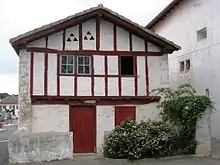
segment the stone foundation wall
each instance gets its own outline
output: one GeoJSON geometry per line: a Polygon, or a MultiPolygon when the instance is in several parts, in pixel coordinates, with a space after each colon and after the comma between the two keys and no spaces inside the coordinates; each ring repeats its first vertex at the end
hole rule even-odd
{"type": "Polygon", "coordinates": [[[38,162],[56,160],[68,159],[72,159],[73,155],[73,136],[71,132],[59,133],[28,133],[23,131],[19,131],[12,134],[9,139],[9,145],[8,143],[9,151],[9,162],[13,164],[20,163],[25,163],[38,162]]]}

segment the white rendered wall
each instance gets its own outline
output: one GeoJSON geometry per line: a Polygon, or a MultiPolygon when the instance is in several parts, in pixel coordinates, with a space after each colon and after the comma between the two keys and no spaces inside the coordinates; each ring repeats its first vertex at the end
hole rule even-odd
{"type": "Polygon", "coordinates": [[[83,49],[86,50],[96,50],[96,19],[92,19],[90,20],[89,20],[83,23],[82,26],[82,33],[83,49]],[[93,36],[94,38],[94,40],[90,40],[90,37],[93,36]],[[88,30],[91,34],[91,35],[87,35],[88,30]],[[85,40],[84,37],[87,36],[88,40],[85,40]]]}
{"type": "Polygon", "coordinates": [[[111,51],[115,50],[114,49],[113,38],[113,24],[107,21],[103,20],[101,20],[100,23],[100,50],[111,51]]]}
{"type": "Polygon", "coordinates": [[[137,35],[132,35],[132,50],[135,51],[145,51],[145,42],[142,38],[135,36],[137,35]]]}
{"type": "Polygon", "coordinates": [[[116,35],[117,39],[116,37],[117,42],[116,40],[117,44],[117,50],[120,51],[128,51],[130,50],[129,37],[129,32],[124,29],[121,28],[117,26],[116,29],[116,35]]]}
{"type": "Polygon", "coordinates": [[[34,56],[33,69],[33,95],[43,95],[44,93],[44,72],[45,58],[45,54],[43,53],[34,53],[33,58],[34,56]]]}
{"type": "Polygon", "coordinates": [[[91,96],[91,77],[78,77],[77,80],[78,80],[77,85],[78,89],[77,90],[77,95],[80,96],[91,96]]]}
{"type": "Polygon", "coordinates": [[[56,33],[55,33],[49,36],[48,37],[48,48],[53,49],[62,50],[63,48],[63,31],[61,31],[56,33]]]}
{"type": "Polygon", "coordinates": [[[141,96],[147,95],[146,94],[146,64],[145,60],[146,61],[144,56],[141,56],[137,57],[137,67],[138,83],[138,95],[141,96]]]}
{"type": "Polygon", "coordinates": [[[111,75],[118,75],[118,56],[109,56],[107,57],[108,65],[108,74],[111,75]]]}
{"type": "Polygon", "coordinates": [[[135,79],[133,77],[129,77],[125,78],[127,77],[122,77],[121,80],[121,90],[122,88],[121,93],[121,95],[124,96],[134,96],[135,94],[135,84],[134,86],[135,79]]]}
{"type": "Polygon", "coordinates": [[[41,38],[28,44],[27,47],[35,47],[46,48],[46,41],[44,37],[42,38],[41,38]]]}
{"type": "Polygon", "coordinates": [[[97,106],[96,109],[96,130],[97,134],[96,135],[96,139],[97,153],[100,154],[102,153],[102,146],[104,143],[104,136],[107,136],[111,130],[113,130],[115,127],[115,110],[114,106],[97,106]]]}
{"type": "Polygon", "coordinates": [[[197,92],[201,94],[205,94],[205,89],[209,89],[211,98],[215,105],[216,110],[212,114],[211,120],[212,122],[212,137],[216,137],[220,139],[219,123],[220,113],[220,97],[219,86],[220,76],[219,72],[220,68],[219,64],[220,58],[219,54],[220,50],[220,32],[219,28],[220,22],[220,17],[218,16],[220,5],[220,1],[212,0],[206,1],[208,0],[186,0],[178,6],[170,13],[168,17],[164,18],[162,22],[159,23],[155,29],[156,32],[164,37],[168,38],[181,46],[181,50],[176,52],[169,56],[169,67],[170,83],[173,88],[183,83],[189,83],[193,85],[197,92]],[[179,69],[179,62],[190,58],[191,62],[191,68],[189,72],[180,74],[179,69]],[[197,35],[196,31],[201,29],[205,27],[207,28],[207,38],[203,40],[197,41],[197,35]]]}
{"type": "Polygon", "coordinates": [[[160,52],[161,50],[161,48],[153,44],[148,42],[148,51],[151,52],[160,52]]]}
{"type": "Polygon", "coordinates": [[[94,74],[97,75],[104,75],[105,73],[105,62],[104,61],[105,57],[103,56],[98,55],[94,55],[93,57],[94,61],[94,74]]]}
{"type": "Polygon", "coordinates": [[[63,96],[73,96],[74,94],[74,76],[60,76],[60,95],[63,96]]]}
{"type": "Polygon", "coordinates": [[[70,28],[66,29],[65,36],[65,50],[79,50],[79,25],[75,26],[74,26],[70,28]],[[72,41],[67,41],[69,39],[72,41]],[[77,41],[74,41],[75,38],[77,41]],[[70,35],[72,34],[75,36],[70,35]]]}
{"type": "Polygon", "coordinates": [[[67,105],[48,105],[44,104],[46,105],[32,105],[32,110],[33,114],[32,119],[32,131],[33,133],[40,132],[69,132],[69,106],[67,105]]]}
{"type": "Polygon", "coordinates": [[[48,82],[47,87],[47,91],[48,89],[47,94],[50,95],[55,95],[56,97],[57,93],[57,55],[55,54],[50,54],[49,52],[48,57],[48,70],[47,74],[48,78],[47,84],[48,82]]]}
{"type": "Polygon", "coordinates": [[[162,55],[164,56],[149,56],[148,59],[148,68],[149,86],[149,92],[150,92],[154,89],[162,87],[169,87],[168,70],[168,65],[165,64],[168,62],[167,55],[162,55]]]}
{"type": "Polygon", "coordinates": [[[108,78],[108,96],[118,96],[119,95],[118,82],[118,78],[108,78]]]}
{"type": "Polygon", "coordinates": [[[96,77],[94,79],[94,95],[97,96],[105,96],[105,78],[100,77],[102,78],[96,77]]]}

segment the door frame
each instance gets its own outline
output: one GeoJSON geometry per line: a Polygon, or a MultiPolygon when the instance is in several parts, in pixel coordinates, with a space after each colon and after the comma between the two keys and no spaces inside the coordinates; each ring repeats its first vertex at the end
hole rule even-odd
{"type": "MultiPolygon", "coordinates": [[[[96,106],[94,105],[69,105],[69,132],[73,132],[72,125],[72,117],[71,119],[72,115],[72,110],[70,110],[78,107],[82,108],[83,107],[89,108],[93,108],[95,116],[94,123],[95,121],[94,125],[95,125],[94,131],[95,133],[94,137],[95,135],[94,140],[94,151],[91,153],[97,153],[97,146],[96,142],[97,138],[97,121],[96,110],[96,106]]],[[[74,147],[73,148],[73,153],[75,153],[74,151],[74,147]]],[[[74,145],[74,141],[73,140],[73,145],[74,145]]]]}

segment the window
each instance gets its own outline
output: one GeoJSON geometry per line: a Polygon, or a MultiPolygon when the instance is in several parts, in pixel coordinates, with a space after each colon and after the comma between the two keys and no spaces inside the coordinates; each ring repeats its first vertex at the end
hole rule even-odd
{"type": "Polygon", "coordinates": [[[74,56],[70,55],[62,55],[61,58],[61,73],[64,74],[74,74],[74,56]]]}
{"type": "Polygon", "coordinates": [[[190,59],[186,60],[186,71],[189,71],[190,69],[190,60],[188,60],[190,59]]]}
{"type": "Polygon", "coordinates": [[[120,63],[121,67],[120,65],[121,69],[121,75],[124,76],[133,76],[134,74],[134,61],[133,56],[121,56],[120,59],[121,62],[120,63]]]}
{"type": "Polygon", "coordinates": [[[199,41],[203,39],[207,38],[207,31],[206,27],[204,28],[203,28],[197,31],[197,41],[199,41]]]}
{"type": "Polygon", "coordinates": [[[183,72],[184,70],[184,66],[185,68],[184,63],[184,61],[181,61],[180,64],[180,72],[183,72]]]}
{"type": "Polygon", "coordinates": [[[209,93],[209,89],[205,89],[205,94],[208,98],[210,94],[209,93]]]}
{"type": "Polygon", "coordinates": [[[91,57],[87,56],[77,56],[77,73],[80,74],[91,74],[91,57]]]}

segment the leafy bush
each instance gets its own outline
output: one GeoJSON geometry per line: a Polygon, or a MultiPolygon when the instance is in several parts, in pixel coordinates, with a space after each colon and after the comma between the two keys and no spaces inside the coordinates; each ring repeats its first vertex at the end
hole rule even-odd
{"type": "Polygon", "coordinates": [[[121,159],[123,158],[133,160],[142,158],[155,157],[160,157],[164,156],[171,155],[174,141],[173,141],[176,136],[176,132],[167,124],[163,122],[159,121],[151,121],[143,122],[143,121],[139,124],[132,120],[125,120],[121,125],[116,127],[105,140],[104,149],[104,156],[107,157],[117,159],[121,159]]]}

